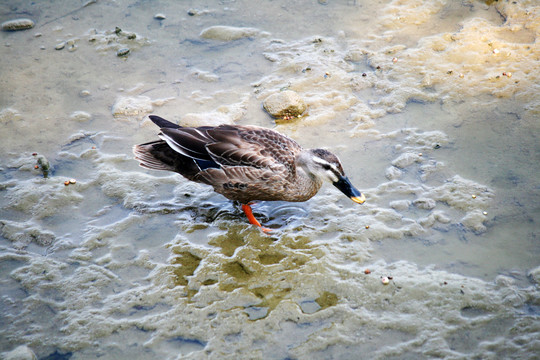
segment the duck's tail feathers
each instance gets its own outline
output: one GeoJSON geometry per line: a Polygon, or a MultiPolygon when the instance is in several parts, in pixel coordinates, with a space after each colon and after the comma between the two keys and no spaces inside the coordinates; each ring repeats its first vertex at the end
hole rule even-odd
{"type": "Polygon", "coordinates": [[[159,156],[159,160],[156,156],[156,150],[153,145],[159,145],[159,141],[154,142],[138,145],[133,146],[133,152],[135,159],[139,161],[140,166],[146,168],[156,170],[160,170],[175,171],[175,170],[171,163],[163,161],[164,156],[159,156]]]}
{"type": "Polygon", "coordinates": [[[139,161],[140,166],[148,169],[159,170],[174,171],[191,180],[200,170],[200,169],[194,160],[178,153],[168,146],[166,142],[162,140],[160,140],[133,146],[133,152],[135,159],[139,161]]]}
{"type": "Polygon", "coordinates": [[[158,116],[154,115],[149,115],[149,117],[153,123],[154,122],[158,127],[163,128],[172,128],[177,129],[181,127],[181,126],[178,125],[162,118],[158,116]]]}

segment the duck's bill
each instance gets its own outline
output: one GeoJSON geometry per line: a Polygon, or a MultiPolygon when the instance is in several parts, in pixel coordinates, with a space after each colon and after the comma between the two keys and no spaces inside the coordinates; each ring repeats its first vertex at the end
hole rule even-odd
{"type": "Polygon", "coordinates": [[[357,189],[352,185],[347,177],[343,176],[341,177],[340,177],[338,181],[333,183],[334,187],[335,186],[348,197],[353,201],[357,203],[361,204],[365,202],[365,196],[357,189]]]}

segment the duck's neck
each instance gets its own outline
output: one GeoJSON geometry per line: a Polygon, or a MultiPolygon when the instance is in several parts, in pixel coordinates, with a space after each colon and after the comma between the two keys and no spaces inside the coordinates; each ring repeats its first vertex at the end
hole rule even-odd
{"type": "Polygon", "coordinates": [[[297,200],[300,201],[304,201],[314,196],[318,192],[322,185],[323,181],[316,173],[312,168],[313,166],[312,161],[310,155],[308,151],[304,151],[297,156],[296,163],[295,186],[297,194],[297,197],[302,194],[305,198],[305,200],[297,200]]]}

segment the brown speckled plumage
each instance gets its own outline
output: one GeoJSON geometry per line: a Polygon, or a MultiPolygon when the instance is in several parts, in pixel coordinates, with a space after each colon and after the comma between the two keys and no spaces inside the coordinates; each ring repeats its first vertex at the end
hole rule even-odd
{"type": "Polygon", "coordinates": [[[255,126],[222,125],[215,127],[208,126],[195,128],[181,127],[157,116],[150,115],[150,119],[161,128],[160,140],[134,146],[133,151],[141,166],[152,169],[174,171],[179,173],[189,180],[210,185],[219,193],[230,199],[246,204],[256,200],[306,201],[317,193],[325,177],[354,201],[363,203],[363,196],[349,182],[345,176],[340,161],[335,155],[324,149],[304,149],[295,141],[284,135],[272,130],[255,126]]]}

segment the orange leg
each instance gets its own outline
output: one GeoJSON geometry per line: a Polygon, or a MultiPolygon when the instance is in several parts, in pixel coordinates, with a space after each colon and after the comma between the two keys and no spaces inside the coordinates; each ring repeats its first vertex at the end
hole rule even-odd
{"type": "Polygon", "coordinates": [[[250,204],[242,204],[242,209],[245,213],[250,223],[259,227],[262,231],[266,233],[271,232],[271,229],[263,227],[260,223],[254,216],[251,209],[250,204]]]}

